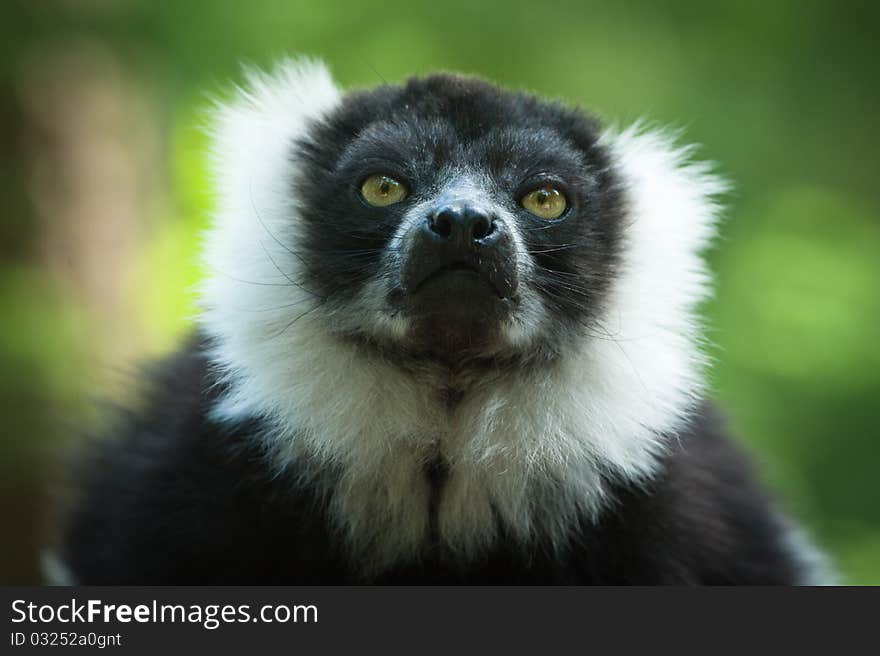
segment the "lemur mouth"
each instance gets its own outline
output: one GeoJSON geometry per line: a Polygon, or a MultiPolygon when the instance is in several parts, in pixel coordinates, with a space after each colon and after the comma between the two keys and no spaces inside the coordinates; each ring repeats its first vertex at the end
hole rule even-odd
{"type": "Polygon", "coordinates": [[[448,263],[428,273],[412,288],[411,293],[416,295],[424,287],[428,284],[443,277],[450,275],[462,276],[462,278],[477,277],[490,286],[492,282],[474,265],[462,260],[448,263]]]}

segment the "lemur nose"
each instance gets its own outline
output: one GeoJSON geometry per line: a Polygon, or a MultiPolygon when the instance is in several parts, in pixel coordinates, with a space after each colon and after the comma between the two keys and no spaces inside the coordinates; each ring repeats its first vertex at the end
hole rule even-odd
{"type": "Polygon", "coordinates": [[[439,201],[413,228],[404,243],[404,258],[401,277],[402,287],[410,293],[418,293],[425,281],[445,279],[459,291],[465,287],[481,289],[487,281],[501,299],[511,298],[517,289],[518,279],[516,268],[516,246],[511,231],[502,219],[480,202],[461,199],[439,201]]]}
{"type": "Polygon", "coordinates": [[[498,239],[499,231],[493,218],[486,212],[470,205],[462,204],[447,204],[428,214],[427,227],[436,237],[453,243],[460,248],[471,248],[481,246],[489,246],[498,239]]]}

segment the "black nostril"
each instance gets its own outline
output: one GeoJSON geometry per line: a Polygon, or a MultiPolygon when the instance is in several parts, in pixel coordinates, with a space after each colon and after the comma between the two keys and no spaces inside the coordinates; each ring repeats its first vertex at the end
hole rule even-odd
{"type": "Polygon", "coordinates": [[[498,230],[491,216],[486,213],[467,206],[460,206],[450,205],[440,209],[429,216],[427,222],[427,226],[432,233],[446,240],[454,241],[463,245],[483,240],[490,236],[498,230]]]}
{"type": "Polygon", "coordinates": [[[479,240],[485,238],[493,232],[495,228],[494,223],[489,220],[489,218],[483,215],[474,216],[471,226],[471,238],[474,240],[479,240]]]}
{"type": "Polygon", "coordinates": [[[454,218],[451,212],[445,211],[436,214],[429,219],[429,228],[435,233],[445,238],[449,238],[452,233],[454,225],[454,218]]]}

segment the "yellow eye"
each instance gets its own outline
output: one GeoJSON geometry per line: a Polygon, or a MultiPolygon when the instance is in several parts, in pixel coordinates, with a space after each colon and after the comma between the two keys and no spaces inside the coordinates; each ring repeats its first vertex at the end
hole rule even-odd
{"type": "Polygon", "coordinates": [[[379,174],[371,176],[364,181],[361,188],[361,193],[364,199],[371,205],[379,207],[384,207],[402,201],[407,195],[407,191],[403,184],[393,178],[379,174]]]}
{"type": "Polygon", "coordinates": [[[567,201],[565,195],[557,189],[550,187],[543,187],[526,194],[521,200],[522,206],[531,213],[543,219],[552,220],[561,216],[567,208],[567,201]]]}

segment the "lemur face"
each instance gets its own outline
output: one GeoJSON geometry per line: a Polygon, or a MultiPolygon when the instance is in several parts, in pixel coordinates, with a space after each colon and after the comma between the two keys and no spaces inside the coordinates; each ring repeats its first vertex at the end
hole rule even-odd
{"type": "Polygon", "coordinates": [[[622,193],[594,122],[577,112],[524,95],[506,92],[479,80],[439,75],[397,86],[347,95],[322,121],[313,122],[290,156],[299,163],[291,189],[300,223],[295,251],[302,267],[302,285],[319,299],[330,330],[386,350],[449,362],[554,353],[583,332],[600,332],[603,297],[615,272],[622,229],[622,193]]]}
{"type": "MultiPolygon", "coordinates": [[[[280,463],[306,456],[364,478],[350,481],[351,503],[360,504],[363,485],[400,485],[400,492],[379,497],[418,500],[411,474],[440,453],[461,472],[481,472],[480,485],[464,483],[448,517],[507,516],[533,526],[531,490],[524,482],[539,472],[548,491],[564,480],[577,481],[576,503],[601,503],[601,478],[613,475],[639,481],[653,472],[664,440],[686,421],[702,391],[700,325],[694,309],[707,296],[709,279],[701,253],[714,235],[721,181],[662,133],[636,126],[621,132],[603,127],[579,112],[469,78],[437,76],[362,92],[342,92],[320,63],[290,61],[268,74],[250,73],[244,90],[217,111],[213,149],[217,207],[205,243],[200,323],[216,375],[226,388],[211,414],[222,422],[267,418],[273,428],[263,438],[280,463]],[[476,507],[473,490],[493,490],[476,507]]],[[[367,496],[362,521],[382,530],[367,496]]]]}

